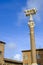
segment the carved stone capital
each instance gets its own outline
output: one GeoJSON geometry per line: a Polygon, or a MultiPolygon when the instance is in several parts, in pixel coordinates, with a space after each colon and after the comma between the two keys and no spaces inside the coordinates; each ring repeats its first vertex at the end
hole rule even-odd
{"type": "Polygon", "coordinates": [[[29,27],[34,27],[35,26],[34,22],[28,22],[29,27]]]}

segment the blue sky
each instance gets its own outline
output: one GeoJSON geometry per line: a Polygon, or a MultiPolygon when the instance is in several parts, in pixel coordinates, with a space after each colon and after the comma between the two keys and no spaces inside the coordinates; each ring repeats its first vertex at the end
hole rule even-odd
{"type": "Polygon", "coordinates": [[[36,48],[43,48],[43,0],[42,1],[40,0],[0,0],[0,40],[1,40],[5,42],[6,42],[5,49],[5,57],[8,58],[19,60],[21,60],[22,56],[22,52],[20,51],[25,50],[31,49],[30,48],[30,37],[29,32],[30,34],[28,25],[29,17],[26,17],[24,11],[24,10],[34,8],[38,9],[37,10],[36,16],[35,14],[33,17],[35,24],[35,31],[34,29],[35,33],[35,38],[36,48]]]}

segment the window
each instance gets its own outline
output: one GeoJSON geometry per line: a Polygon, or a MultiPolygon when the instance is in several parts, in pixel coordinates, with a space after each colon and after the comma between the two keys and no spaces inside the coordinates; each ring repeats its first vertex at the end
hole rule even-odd
{"type": "Polygon", "coordinates": [[[28,59],[28,55],[24,55],[23,58],[23,59],[27,60],[28,59]]]}
{"type": "Polygon", "coordinates": [[[38,65],[41,65],[39,62],[38,65]]]}
{"type": "Polygon", "coordinates": [[[29,65],[27,64],[29,63],[25,64],[25,65],[29,65]]]}
{"type": "Polygon", "coordinates": [[[24,64],[22,65],[28,65],[28,63],[24,64]]]}
{"type": "Polygon", "coordinates": [[[36,57],[38,59],[40,59],[40,54],[37,54],[36,57]]]}

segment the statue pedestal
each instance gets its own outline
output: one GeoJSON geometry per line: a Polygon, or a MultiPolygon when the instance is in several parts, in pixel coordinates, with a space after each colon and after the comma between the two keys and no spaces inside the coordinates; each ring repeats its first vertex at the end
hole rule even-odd
{"type": "Polygon", "coordinates": [[[32,63],[32,65],[39,65],[36,63],[32,63]]]}

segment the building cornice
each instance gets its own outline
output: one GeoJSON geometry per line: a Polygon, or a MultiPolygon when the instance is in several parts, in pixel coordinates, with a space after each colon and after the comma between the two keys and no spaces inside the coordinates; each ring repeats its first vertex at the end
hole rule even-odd
{"type": "Polygon", "coordinates": [[[1,41],[0,40],[0,44],[7,44],[5,42],[1,41]]]}
{"type": "MultiPolygon", "coordinates": [[[[24,50],[21,52],[30,52],[32,50],[24,50]]],[[[43,51],[43,48],[39,49],[36,49],[36,51],[43,51]]]]}
{"type": "Polygon", "coordinates": [[[21,64],[24,62],[15,60],[4,58],[5,63],[6,62],[14,63],[18,64],[16,63],[21,64]]]}

